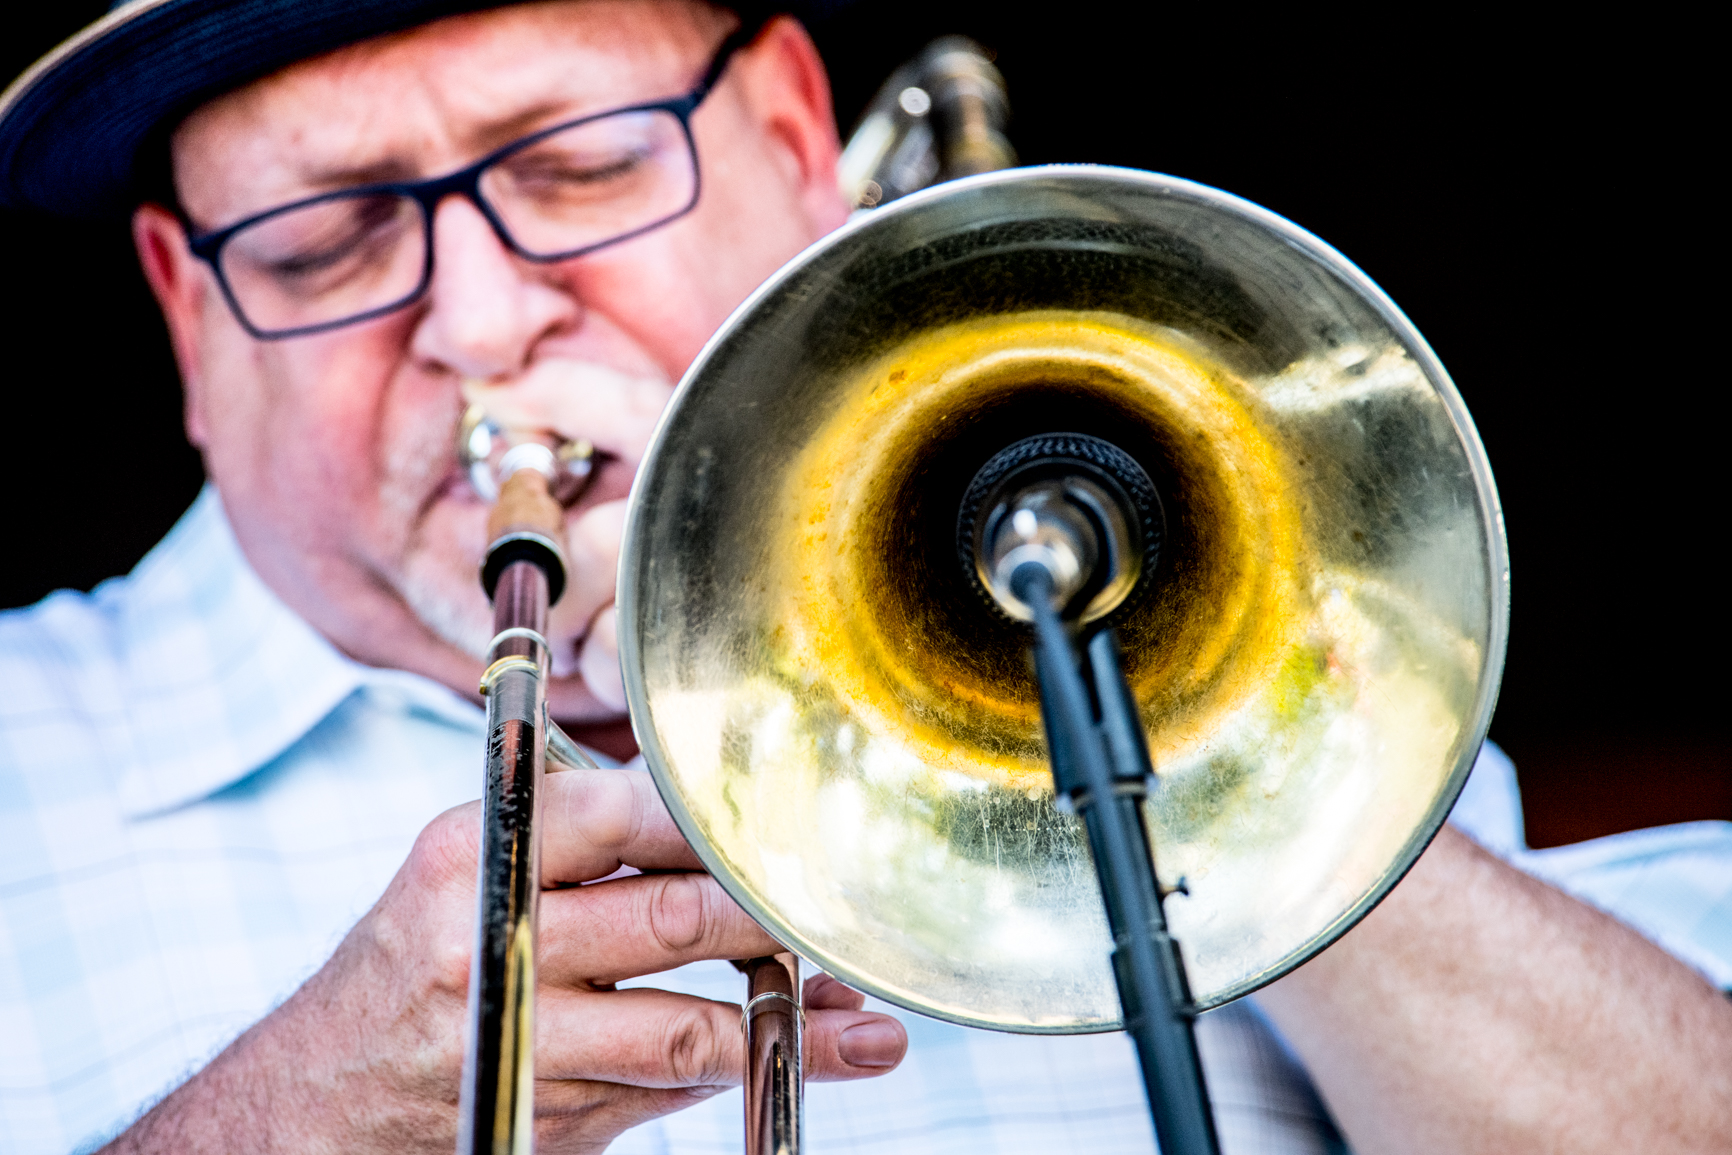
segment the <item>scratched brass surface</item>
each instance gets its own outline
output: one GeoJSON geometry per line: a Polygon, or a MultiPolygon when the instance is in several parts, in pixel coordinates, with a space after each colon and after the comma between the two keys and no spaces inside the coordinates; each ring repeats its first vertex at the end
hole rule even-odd
{"type": "Polygon", "coordinates": [[[1046,1032],[1110,1029],[1120,1019],[1101,904],[1079,824],[1054,809],[1022,628],[992,613],[966,580],[954,546],[957,502],[973,473],[996,449],[1033,432],[1094,432],[1138,457],[1162,491],[1168,526],[1160,564],[1115,618],[1159,779],[1146,808],[1161,878],[1190,887],[1165,904],[1199,1003],[1215,1006],[1277,977],[1341,934],[1396,881],[1442,822],[1483,736],[1501,667],[1507,618],[1507,568],[1492,476],[1460,398],[1421,337],[1361,273],[1294,225],[1212,189],[1124,169],[1062,168],[998,173],[912,196],[826,239],[774,277],[718,334],[683,382],[634,490],[620,580],[622,652],[635,726],[664,798],[712,871],[773,934],[845,981],[915,1010],[985,1027],[1046,1032]]]}

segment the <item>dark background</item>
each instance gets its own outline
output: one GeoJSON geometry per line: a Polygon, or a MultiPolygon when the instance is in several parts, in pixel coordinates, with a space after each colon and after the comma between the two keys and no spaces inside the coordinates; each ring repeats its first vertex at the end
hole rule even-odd
{"type": "MultiPolygon", "coordinates": [[[[1244,8],[1191,17],[1148,7],[865,3],[815,24],[845,130],[890,70],[938,33],[966,32],[996,52],[1015,109],[1011,136],[1024,162],[1092,161],[1169,171],[1264,203],[1330,242],[1379,281],[1430,339],[1471,408],[1499,479],[1513,563],[1513,623],[1508,665],[1491,735],[1514,755],[1523,782],[1530,842],[1544,846],[1672,820],[1732,817],[1732,744],[1725,735],[1726,582],[1715,545],[1725,529],[1725,390],[1709,359],[1715,320],[1699,283],[1710,267],[1707,125],[1697,131],[1688,95],[1663,71],[1637,66],[1658,48],[1632,27],[1600,42],[1412,13],[1402,25],[1364,28],[1320,18],[1253,18],[1244,8]]],[[[7,278],[0,328],[9,381],[0,607],[27,604],[58,586],[85,589],[135,563],[195,496],[203,471],[180,430],[177,383],[165,340],[121,226],[78,226],[7,212],[0,220],[7,278]]],[[[73,2],[12,29],[0,60],[8,78],[106,7],[73,2]]]]}

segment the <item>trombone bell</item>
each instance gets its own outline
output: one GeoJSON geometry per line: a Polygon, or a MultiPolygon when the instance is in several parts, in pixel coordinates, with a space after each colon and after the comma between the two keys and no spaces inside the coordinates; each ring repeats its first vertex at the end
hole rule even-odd
{"type": "Polygon", "coordinates": [[[1363,274],[1308,233],[1240,199],[1174,178],[1118,169],[1069,167],[992,173],[910,196],[824,239],[759,290],[712,341],[682,383],[641,471],[627,527],[618,599],[625,680],[641,748],[676,819],[715,877],[780,941],[846,982],[910,1009],[971,1025],[1027,1032],[1093,1031],[1120,1025],[1107,928],[1081,825],[1055,807],[1026,632],[982,587],[963,520],[970,484],[993,456],[1026,438],[1062,434],[1099,438],[1135,460],[1157,493],[1144,563],[1100,619],[1115,629],[1158,778],[1145,807],[1164,887],[1184,887],[1164,904],[1199,1007],[1218,1005],[1279,977],[1342,934],[1395,883],[1441,825],[1478,751],[1495,697],[1507,629],[1507,563],[1492,474],[1460,397],[1420,335],[1363,274]]]}

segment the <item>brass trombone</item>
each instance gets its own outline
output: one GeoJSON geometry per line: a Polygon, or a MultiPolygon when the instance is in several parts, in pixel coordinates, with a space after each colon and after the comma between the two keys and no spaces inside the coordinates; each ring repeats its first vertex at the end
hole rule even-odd
{"type": "MultiPolygon", "coordinates": [[[[901,1007],[975,1027],[1043,1034],[1111,1030],[1165,1014],[1173,1048],[1145,1062],[1152,1099],[1180,1084],[1190,1017],[1274,981],[1342,935],[1400,879],[1444,821],[1483,740],[1500,678],[1508,621],[1508,562],[1492,473],[1461,398],[1422,337],[1365,274],[1304,230],[1230,194],[1150,172],[1079,166],[990,172],[898,198],[812,246],[753,294],[705,347],[677,391],[633,486],[617,593],[622,667],[636,736],[668,807],[709,871],[789,952],[747,964],[747,1151],[797,1152],[800,1126],[800,959],[901,1007]],[[1127,980],[1111,960],[1141,938],[1102,895],[1093,822],[1110,802],[1144,867],[1148,935],[1169,987],[1126,1015],[1127,980]],[[1095,744],[1109,777],[1083,780],[1078,742],[1095,744]],[[1075,681],[1066,730],[1052,686],[1075,681]],[[1027,585],[1036,553],[1052,586],[1027,585]]],[[[503,481],[487,568],[498,630],[488,664],[488,799],[462,1152],[530,1150],[535,792],[546,758],[583,759],[546,719],[544,609],[563,579],[558,505],[548,494],[571,464],[543,447],[503,481]]],[[[1174,1147],[1207,1150],[1210,1138],[1194,1130],[1174,1147]]]]}

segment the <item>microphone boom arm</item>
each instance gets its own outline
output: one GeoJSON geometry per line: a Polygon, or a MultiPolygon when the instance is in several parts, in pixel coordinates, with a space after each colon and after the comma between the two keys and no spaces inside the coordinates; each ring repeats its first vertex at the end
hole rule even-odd
{"type": "Polygon", "coordinates": [[[1037,562],[1026,562],[1011,577],[1012,588],[1034,612],[1034,652],[1043,719],[1058,798],[1083,819],[1114,944],[1111,958],[1126,1030],[1134,1042],[1160,1150],[1175,1155],[1216,1155],[1219,1148],[1193,1029],[1194,1007],[1177,941],[1168,933],[1142,806],[1153,772],[1137,713],[1124,679],[1113,632],[1100,629],[1082,650],[1081,673],[1077,648],[1053,604],[1051,575],[1037,562]]]}

